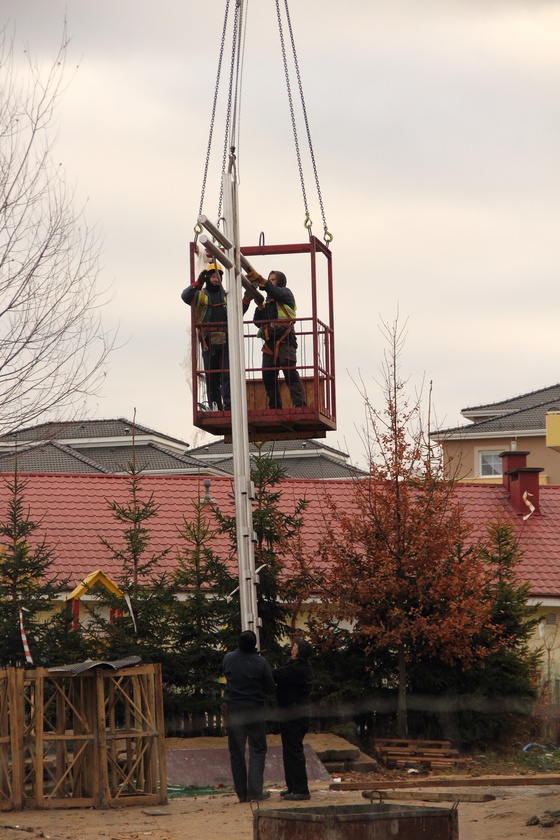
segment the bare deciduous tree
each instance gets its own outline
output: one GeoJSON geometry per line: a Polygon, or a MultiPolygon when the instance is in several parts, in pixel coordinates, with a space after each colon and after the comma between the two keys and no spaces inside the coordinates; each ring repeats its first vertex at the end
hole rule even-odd
{"type": "Polygon", "coordinates": [[[97,391],[103,379],[106,361],[115,339],[102,328],[99,309],[105,301],[105,291],[99,287],[99,245],[96,233],[87,226],[83,213],[75,210],[73,190],[68,187],[64,173],[53,159],[53,125],[57,105],[64,91],[66,75],[65,62],[68,42],[65,28],[55,59],[45,73],[27,51],[23,73],[15,58],[15,42],[6,29],[0,35],[0,247],[0,433],[10,432],[50,412],[60,415],[75,412],[80,400],[97,391]]]}

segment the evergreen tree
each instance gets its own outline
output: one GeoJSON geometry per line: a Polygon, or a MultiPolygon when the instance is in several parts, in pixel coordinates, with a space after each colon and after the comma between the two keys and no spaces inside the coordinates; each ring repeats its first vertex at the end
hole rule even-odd
{"type": "Polygon", "coordinates": [[[412,690],[421,694],[436,697],[439,713],[435,716],[423,713],[419,715],[419,725],[426,733],[426,727],[432,726],[431,735],[450,737],[466,745],[477,744],[481,746],[506,736],[511,737],[533,706],[536,697],[541,651],[530,648],[529,642],[539,621],[538,608],[528,605],[531,584],[518,581],[517,570],[522,555],[512,526],[502,521],[488,525],[488,541],[477,551],[488,572],[484,595],[491,607],[491,618],[473,638],[464,641],[480,654],[470,668],[453,668],[436,658],[428,658],[420,654],[411,674],[412,690]]]}
{"type": "Polygon", "coordinates": [[[20,479],[16,473],[5,482],[11,494],[4,517],[0,523],[0,633],[2,640],[0,651],[0,666],[24,666],[26,662],[20,629],[19,610],[23,611],[24,627],[32,657],[35,665],[53,664],[49,654],[51,650],[47,642],[48,632],[53,626],[53,612],[58,594],[64,589],[66,582],[52,573],[55,558],[45,539],[38,536],[40,525],[32,519],[30,511],[25,504],[25,490],[27,482],[20,479]]]}
{"type": "Polygon", "coordinates": [[[149,553],[151,535],[147,524],[158,515],[159,508],[152,494],[145,499],[142,490],[142,472],[137,469],[133,459],[128,471],[128,500],[124,502],[113,500],[107,503],[114,517],[123,526],[121,545],[115,545],[101,535],[100,540],[109,550],[119,570],[115,580],[124,596],[115,595],[96,587],[97,607],[92,608],[93,620],[88,629],[97,637],[99,657],[116,659],[139,654],[145,662],[161,661],[172,640],[172,627],[168,618],[174,606],[175,595],[172,581],[160,569],[160,564],[171,548],[155,553],[149,553]]]}
{"type": "Polygon", "coordinates": [[[169,656],[166,677],[166,713],[170,716],[191,716],[191,731],[200,732],[206,728],[206,713],[219,713],[222,700],[221,665],[225,650],[234,646],[237,639],[238,611],[237,602],[229,597],[239,582],[230,574],[226,563],[219,558],[211,546],[217,533],[212,509],[200,498],[192,504],[193,516],[184,518],[180,532],[181,546],[178,556],[178,564],[173,579],[175,589],[181,592],[181,599],[176,600],[172,619],[174,623],[174,650],[169,656]]]}
{"type": "MultiPolygon", "coordinates": [[[[287,471],[269,454],[264,454],[260,445],[251,459],[251,476],[255,489],[255,501],[253,507],[253,528],[256,534],[255,555],[255,568],[260,569],[257,595],[259,616],[262,621],[260,646],[273,665],[280,662],[286,654],[286,642],[293,630],[288,623],[292,613],[289,603],[290,589],[290,573],[285,561],[298,551],[299,532],[303,524],[303,514],[307,506],[306,499],[299,499],[291,513],[285,513],[281,508],[282,491],[281,482],[287,471]]],[[[216,511],[220,529],[230,535],[234,555],[236,543],[236,518],[216,511]]]]}

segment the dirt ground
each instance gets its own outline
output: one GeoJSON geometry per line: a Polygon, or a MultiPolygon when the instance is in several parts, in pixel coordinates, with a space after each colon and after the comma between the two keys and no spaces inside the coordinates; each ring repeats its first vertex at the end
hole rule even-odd
{"type": "MultiPolygon", "coordinates": [[[[0,812],[0,840],[22,840],[26,837],[56,840],[95,840],[181,840],[188,838],[199,840],[253,840],[253,809],[287,809],[314,806],[325,807],[335,805],[368,805],[360,791],[330,790],[328,782],[314,782],[310,785],[312,794],[311,803],[285,803],[279,797],[280,786],[271,787],[271,798],[259,804],[240,804],[232,792],[190,796],[180,799],[170,799],[168,805],[123,807],[109,810],[73,809],[44,811],[0,812]]],[[[496,798],[485,802],[459,801],[459,840],[517,840],[521,838],[539,838],[545,830],[547,838],[560,840],[560,824],[544,828],[547,812],[560,812],[560,786],[546,784],[514,786],[491,786],[486,779],[480,779],[480,787],[462,787],[458,778],[457,786],[425,789],[416,788],[418,795],[442,794],[449,799],[436,803],[401,798],[408,806],[452,808],[454,796],[461,799],[489,793],[496,798]],[[540,824],[527,826],[527,820],[538,816],[540,824]]],[[[361,781],[375,788],[376,773],[361,775],[361,781]]],[[[397,790],[386,794],[391,805],[399,803],[397,790]]]]}

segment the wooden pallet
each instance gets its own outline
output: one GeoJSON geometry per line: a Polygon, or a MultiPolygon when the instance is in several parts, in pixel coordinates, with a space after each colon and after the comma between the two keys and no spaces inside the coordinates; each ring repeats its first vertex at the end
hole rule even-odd
{"type": "Polygon", "coordinates": [[[384,738],[373,741],[373,748],[377,759],[388,767],[397,768],[409,767],[411,763],[420,764],[427,769],[452,767],[459,761],[465,761],[457,749],[453,748],[449,741],[418,740],[406,739],[384,738]]]}

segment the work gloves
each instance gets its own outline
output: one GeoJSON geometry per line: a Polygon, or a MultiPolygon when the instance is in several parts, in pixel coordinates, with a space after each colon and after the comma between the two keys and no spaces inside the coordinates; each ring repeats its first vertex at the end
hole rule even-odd
{"type": "Polygon", "coordinates": [[[255,286],[259,288],[264,288],[267,282],[267,280],[261,276],[258,272],[254,271],[247,272],[247,279],[255,286]]]}

